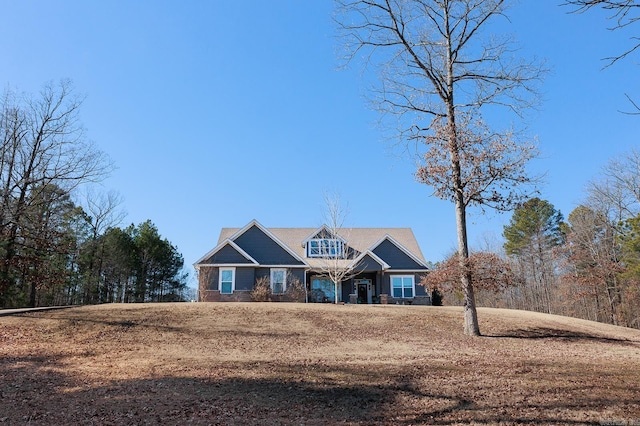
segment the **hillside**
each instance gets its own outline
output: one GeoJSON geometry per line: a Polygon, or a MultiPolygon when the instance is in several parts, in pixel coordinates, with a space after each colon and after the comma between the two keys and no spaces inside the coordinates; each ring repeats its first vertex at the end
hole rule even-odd
{"type": "Polygon", "coordinates": [[[63,424],[289,424],[304,425],[345,424],[555,424],[623,424],[640,421],[640,331],[591,322],[528,312],[488,309],[478,310],[483,338],[462,336],[461,308],[394,306],[274,304],[189,304],[105,305],[0,317],[0,423],[40,425],[63,424]]]}

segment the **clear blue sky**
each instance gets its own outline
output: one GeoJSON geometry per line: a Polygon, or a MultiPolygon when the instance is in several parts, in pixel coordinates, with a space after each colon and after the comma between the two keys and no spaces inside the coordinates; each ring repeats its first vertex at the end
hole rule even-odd
{"type": "MultiPolygon", "coordinates": [[[[413,181],[413,162],[393,154],[363,96],[366,89],[359,66],[340,71],[331,0],[166,1],[0,0],[2,13],[0,29],[0,84],[35,94],[46,81],[71,78],[77,91],[86,95],[81,117],[91,139],[114,160],[117,168],[103,186],[121,193],[127,215],[123,225],[151,219],[162,234],[180,249],[188,266],[216,244],[220,227],[242,227],[254,218],[267,227],[316,227],[322,223],[323,191],[338,191],[349,207],[348,226],[412,227],[427,259],[436,262],[452,251],[456,241],[453,205],[430,197],[430,189],[413,181]]],[[[552,70],[543,87],[545,102],[529,121],[531,133],[538,136],[542,157],[533,164],[535,171],[547,173],[540,193],[567,216],[584,197],[584,187],[609,159],[638,146],[639,118],[619,113],[628,107],[624,92],[640,98],[639,66],[629,59],[603,71],[601,58],[620,52],[629,44],[629,33],[611,33],[604,14],[571,15],[554,0],[515,3],[510,12],[511,24],[500,26],[516,36],[524,54],[545,58],[552,70]]],[[[485,238],[501,243],[502,228],[511,215],[470,213],[470,245],[481,246],[485,238]]]]}

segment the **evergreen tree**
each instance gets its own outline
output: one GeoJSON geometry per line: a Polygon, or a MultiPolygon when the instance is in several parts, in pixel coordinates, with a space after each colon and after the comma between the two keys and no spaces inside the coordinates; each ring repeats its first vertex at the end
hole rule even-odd
{"type": "Polygon", "coordinates": [[[547,201],[536,198],[532,198],[516,209],[509,224],[504,227],[503,234],[506,240],[504,246],[506,253],[516,258],[524,276],[528,277],[525,290],[525,296],[529,309],[552,313],[552,283],[555,279],[554,262],[551,251],[564,242],[563,223],[563,217],[560,211],[555,209],[553,205],[547,201]]]}

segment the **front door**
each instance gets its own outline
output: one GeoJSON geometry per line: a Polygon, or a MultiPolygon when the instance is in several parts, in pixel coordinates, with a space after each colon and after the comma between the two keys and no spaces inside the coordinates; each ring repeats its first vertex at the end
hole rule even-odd
{"type": "Polygon", "coordinates": [[[372,304],[372,287],[371,280],[367,279],[360,279],[356,280],[357,290],[357,302],[360,304],[372,304]]]}

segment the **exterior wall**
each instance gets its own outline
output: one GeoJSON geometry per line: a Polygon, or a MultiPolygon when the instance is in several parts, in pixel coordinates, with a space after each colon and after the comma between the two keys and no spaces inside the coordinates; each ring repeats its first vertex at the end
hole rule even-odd
{"type": "Polygon", "coordinates": [[[342,282],[341,287],[341,294],[339,295],[341,303],[342,302],[348,302],[350,299],[350,295],[352,292],[353,285],[351,280],[346,280],[342,282]]]}
{"type": "MultiPolygon", "coordinates": [[[[297,279],[303,285],[305,281],[305,270],[301,268],[287,268],[287,284],[293,279],[297,279]]],[[[255,280],[262,278],[270,279],[271,275],[271,268],[267,267],[260,267],[255,269],[255,280]]],[[[278,268],[276,265],[274,268],[278,268]]]]}
{"type": "MultiPolygon", "coordinates": [[[[201,267],[199,275],[199,287],[201,291],[219,291],[218,284],[219,286],[219,267],[201,267]]],[[[249,291],[253,289],[255,281],[255,268],[251,267],[235,267],[235,291],[249,291]]]]}
{"type": "Polygon", "coordinates": [[[216,264],[251,264],[251,262],[242,255],[234,248],[230,245],[227,245],[222,248],[216,253],[212,256],[207,259],[201,263],[216,264]]]}
{"type": "MultiPolygon", "coordinates": [[[[262,277],[270,278],[271,268],[262,267],[258,268],[248,267],[235,267],[235,287],[232,294],[221,294],[219,290],[219,267],[207,267],[203,266],[200,270],[199,277],[200,301],[207,302],[244,301],[251,301],[251,293],[254,288],[256,280],[262,277]]],[[[288,268],[288,280],[293,279],[298,279],[300,283],[304,283],[305,273],[305,269],[294,269],[288,268]]],[[[274,295],[271,300],[278,301],[288,301],[290,298],[285,295],[274,295]]]]}
{"type": "Polygon", "coordinates": [[[383,275],[381,293],[387,295],[387,303],[392,304],[404,304],[427,305],[432,305],[431,298],[424,286],[419,285],[421,279],[424,274],[420,273],[406,273],[389,271],[383,275]],[[414,298],[394,298],[391,287],[391,277],[395,275],[414,275],[414,285],[415,291],[414,298]]]}
{"type": "Polygon", "coordinates": [[[252,291],[254,287],[256,279],[255,268],[248,268],[236,267],[235,287],[234,291],[252,291]]]}
{"type": "Polygon", "coordinates": [[[295,269],[290,268],[288,271],[289,276],[287,277],[288,281],[291,277],[291,279],[296,279],[298,280],[300,284],[304,285],[305,283],[305,270],[303,269],[295,269]]]}
{"type": "Polygon", "coordinates": [[[201,267],[198,274],[198,287],[201,293],[205,291],[214,290],[218,290],[218,277],[219,269],[216,267],[201,267]]]}
{"type": "Polygon", "coordinates": [[[363,257],[361,261],[357,266],[356,270],[369,271],[380,271],[382,270],[382,266],[376,261],[368,255],[367,255],[363,257]]]}
{"type": "Polygon", "coordinates": [[[275,265],[279,264],[286,265],[303,265],[300,261],[296,259],[256,226],[253,226],[233,241],[260,264],[275,265]]]}
{"type": "Polygon", "coordinates": [[[252,301],[250,291],[235,291],[231,294],[222,294],[217,290],[206,290],[205,292],[201,291],[200,296],[200,301],[205,302],[248,302],[252,301]]]}
{"type": "Polygon", "coordinates": [[[387,239],[378,245],[372,252],[382,259],[394,269],[415,270],[426,269],[415,261],[403,251],[390,241],[387,239]]]}

